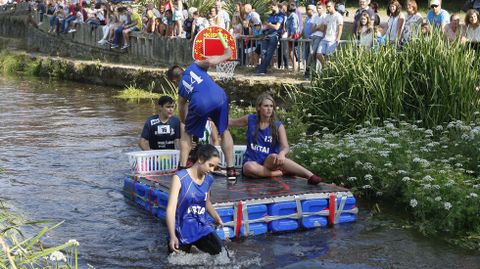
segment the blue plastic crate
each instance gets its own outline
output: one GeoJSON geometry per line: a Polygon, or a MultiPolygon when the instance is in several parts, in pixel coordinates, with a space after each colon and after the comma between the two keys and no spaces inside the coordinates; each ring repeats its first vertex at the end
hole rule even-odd
{"type": "MultiPolygon", "coordinates": [[[[328,199],[316,199],[314,200],[310,200],[302,201],[302,212],[305,214],[311,213],[315,213],[319,212],[323,210],[328,210],[328,199]]],[[[311,216],[307,216],[302,218],[301,222],[303,228],[309,228],[323,227],[327,226],[328,222],[328,216],[313,215],[311,216]]]]}
{"type": "MultiPolygon", "coordinates": [[[[296,206],[297,207],[295,202],[279,202],[281,203],[269,204],[268,207],[268,214],[271,216],[284,216],[294,214],[297,212],[296,206]]],[[[290,218],[282,218],[284,219],[274,220],[269,223],[269,229],[274,232],[278,232],[294,230],[298,229],[298,220],[290,218]]]]}

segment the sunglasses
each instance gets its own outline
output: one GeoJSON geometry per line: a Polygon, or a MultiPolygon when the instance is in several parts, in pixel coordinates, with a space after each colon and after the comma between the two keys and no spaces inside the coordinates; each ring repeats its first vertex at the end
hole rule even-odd
{"type": "Polygon", "coordinates": [[[436,8],[440,6],[438,5],[431,5],[430,7],[432,8],[436,8]]]}

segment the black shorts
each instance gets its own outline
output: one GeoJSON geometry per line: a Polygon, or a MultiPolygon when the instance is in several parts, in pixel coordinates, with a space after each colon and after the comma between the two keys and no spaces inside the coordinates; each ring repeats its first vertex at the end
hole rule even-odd
{"type": "MultiPolygon", "coordinates": [[[[198,249],[211,255],[215,255],[219,254],[222,250],[223,246],[223,243],[216,233],[215,231],[214,231],[209,234],[192,243],[193,244],[180,245],[180,250],[184,251],[185,252],[190,253],[192,245],[196,246],[198,249]]],[[[168,249],[169,253],[170,253],[174,252],[168,245],[168,249]]]]}

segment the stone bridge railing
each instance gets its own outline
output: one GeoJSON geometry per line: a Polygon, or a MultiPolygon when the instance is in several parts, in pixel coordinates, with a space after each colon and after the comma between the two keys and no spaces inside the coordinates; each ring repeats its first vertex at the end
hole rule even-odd
{"type": "MultiPolygon", "coordinates": [[[[130,35],[130,46],[127,50],[113,49],[99,44],[96,42],[102,38],[102,32],[101,27],[94,29],[88,24],[81,24],[76,27],[77,31],[73,33],[63,34],[54,34],[48,33],[49,25],[49,18],[45,14],[42,22],[38,28],[33,27],[28,21],[27,5],[19,4],[13,13],[9,7],[6,11],[0,8],[0,34],[1,36],[25,39],[29,50],[36,51],[56,56],[84,58],[87,59],[104,59],[111,62],[115,62],[135,64],[145,64],[157,66],[163,66],[175,64],[182,65],[189,65],[192,61],[192,46],[191,41],[179,38],[169,38],[146,34],[137,32],[130,35]]],[[[38,23],[40,19],[39,15],[34,11],[31,16],[38,23]]]]}

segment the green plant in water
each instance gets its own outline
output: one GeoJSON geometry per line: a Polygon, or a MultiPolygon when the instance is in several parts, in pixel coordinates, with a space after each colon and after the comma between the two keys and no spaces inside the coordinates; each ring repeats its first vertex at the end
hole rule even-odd
{"type": "Polygon", "coordinates": [[[0,250],[0,267],[5,269],[9,268],[78,268],[78,242],[75,240],[70,240],[62,245],[50,247],[44,247],[40,240],[43,236],[63,223],[61,222],[49,227],[44,227],[35,235],[31,237],[24,236],[21,230],[22,227],[31,226],[35,227],[41,224],[45,224],[47,221],[31,222],[26,222],[12,215],[4,205],[0,203],[0,250]]]}
{"type": "Polygon", "coordinates": [[[391,117],[398,118],[402,116],[414,120],[422,120],[425,126],[433,126],[455,119],[470,120],[480,101],[478,90],[480,79],[480,67],[476,52],[457,42],[448,45],[439,32],[434,32],[430,37],[414,39],[400,50],[391,45],[380,47],[379,51],[361,49],[351,44],[339,49],[334,58],[323,70],[322,75],[313,80],[311,89],[303,93],[297,90],[290,90],[290,94],[314,116],[309,119],[319,129],[326,127],[332,130],[351,130],[356,125],[378,117],[382,120],[391,117]]]}
{"type": "Polygon", "coordinates": [[[117,98],[128,99],[155,99],[160,97],[160,93],[155,93],[150,89],[151,90],[146,90],[139,88],[138,88],[134,85],[129,85],[116,96],[117,98]]]}

